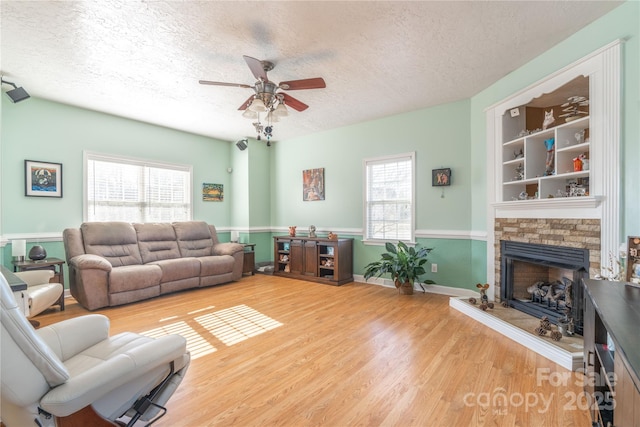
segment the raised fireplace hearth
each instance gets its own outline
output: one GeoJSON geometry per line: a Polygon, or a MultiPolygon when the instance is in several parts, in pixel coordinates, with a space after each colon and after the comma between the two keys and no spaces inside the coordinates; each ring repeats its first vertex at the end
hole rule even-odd
{"type": "Polygon", "coordinates": [[[570,318],[575,332],[581,335],[583,330],[583,303],[582,278],[589,278],[589,253],[587,249],[502,240],[500,244],[501,260],[501,269],[500,300],[508,302],[509,306],[538,318],[546,317],[556,325],[566,318],[570,318]]]}

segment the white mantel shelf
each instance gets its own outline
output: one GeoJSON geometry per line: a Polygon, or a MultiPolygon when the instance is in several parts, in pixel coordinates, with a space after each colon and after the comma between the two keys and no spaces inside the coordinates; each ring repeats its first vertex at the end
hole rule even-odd
{"type": "Polygon", "coordinates": [[[519,200],[493,203],[493,206],[497,209],[520,210],[529,210],[533,208],[559,208],[564,209],[571,208],[582,209],[595,208],[599,206],[604,198],[603,196],[588,196],[586,197],[569,197],[557,198],[541,199],[519,200]]]}
{"type": "Polygon", "coordinates": [[[478,308],[467,303],[467,297],[451,297],[449,305],[453,308],[472,318],[531,350],[569,370],[576,371],[583,368],[583,349],[572,352],[563,349],[544,339],[511,324],[478,308]]]}

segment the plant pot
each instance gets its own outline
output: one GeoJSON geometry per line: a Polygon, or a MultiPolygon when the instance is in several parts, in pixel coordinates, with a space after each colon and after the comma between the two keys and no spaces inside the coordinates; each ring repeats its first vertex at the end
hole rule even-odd
{"type": "Polygon", "coordinates": [[[409,282],[405,282],[401,284],[400,283],[396,281],[395,284],[398,289],[399,293],[403,295],[412,295],[414,290],[412,284],[409,282]]]}

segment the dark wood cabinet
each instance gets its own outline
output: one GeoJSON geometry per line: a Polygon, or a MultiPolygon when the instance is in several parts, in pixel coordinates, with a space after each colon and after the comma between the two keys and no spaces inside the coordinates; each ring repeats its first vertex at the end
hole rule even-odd
{"type": "Polygon", "coordinates": [[[306,240],[296,239],[289,240],[290,248],[290,257],[289,261],[290,269],[289,273],[291,274],[309,276],[317,276],[317,247],[315,242],[306,240]]]}
{"type": "Polygon", "coordinates": [[[598,280],[584,279],[585,292],[584,336],[585,392],[589,401],[589,407],[594,425],[605,427],[640,427],[640,335],[637,330],[640,323],[640,288],[628,285],[623,282],[613,282],[598,280]]]}
{"type": "Polygon", "coordinates": [[[340,285],[353,281],[353,239],[342,239],[332,240],[324,238],[317,238],[281,236],[274,238],[274,274],[284,276],[308,280],[335,285],[340,285]]]}

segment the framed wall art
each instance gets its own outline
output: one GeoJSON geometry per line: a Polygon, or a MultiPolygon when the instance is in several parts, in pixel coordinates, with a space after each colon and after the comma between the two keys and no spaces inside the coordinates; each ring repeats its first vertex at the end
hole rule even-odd
{"type": "Polygon", "coordinates": [[[303,201],[314,201],[325,200],[324,173],[324,168],[317,168],[315,169],[303,170],[303,201]]]}
{"type": "Polygon", "coordinates": [[[223,201],[224,197],[223,184],[219,184],[203,183],[202,186],[202,197],[203,201],[213,201],[218,202],[223,201]]]}
{"type": "Polygon", "coordinates": [[[25,160],[25,196],[36,197],[51,197],[62,198],[62,164],[30,160],[25,160]]]}
{"type": "Polygon", "coordinates": [[[443,168],[439,169],[432,169],[432,186],[447,186],[451,185],[451,168],[443,168]]]}

